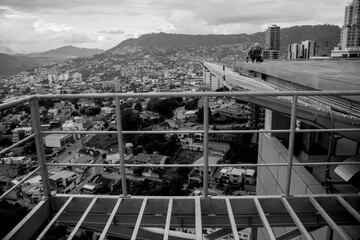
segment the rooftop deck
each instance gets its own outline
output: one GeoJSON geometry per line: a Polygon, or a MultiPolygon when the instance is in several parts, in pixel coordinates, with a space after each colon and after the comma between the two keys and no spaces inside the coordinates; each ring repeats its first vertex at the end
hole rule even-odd
{"type": "MultiPolygon", "coordinates": [[[[353,90],[360,90],[360,59],[355,59],[353,60],[348,59],[344,60],[314,60],[298,61],[268,60],[261,63],[242,62],[238,62],[234,65],[240,67],[276,78],[295,83],[319,90],[324,91],[353,90]]],[[[360,100],[360,96],[347,96],[352,99],[360,100]]]]}

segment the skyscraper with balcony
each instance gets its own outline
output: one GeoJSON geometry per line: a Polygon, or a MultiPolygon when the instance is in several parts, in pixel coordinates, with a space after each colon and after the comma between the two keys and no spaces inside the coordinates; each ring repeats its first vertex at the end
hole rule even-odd
{"type": "Polygon", "coordinates": [[[360,57],[360,0],[352,0],[354,1],[345,7],[344,20],[344,24],[341,30],[340,42],[338,46],[331,52],[331,57],[360,57]]]}
{"type": "Polygon", "coordinates": [[[280,51],[280,27],[275,25],[271,25],[266,31],[265,40],[265,49],[263,52],[263,58],[266,59],[278,59],[280,51]]]}

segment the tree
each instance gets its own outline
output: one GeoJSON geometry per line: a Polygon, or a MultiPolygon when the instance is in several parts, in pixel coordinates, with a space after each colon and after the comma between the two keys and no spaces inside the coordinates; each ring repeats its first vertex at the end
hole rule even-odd
{"type": "Polygon", "coordinates": [[[135,105],[134,109],[140,111],[142,111],[142,109],[143,111],[142,106],[140,102],[137,102],[135,105]]]}
{"type": "Polygon", "coordinates": [[[39,106],[44,106],[47,110],[54,107],[54,103],[56,102],[52,99],[40,99],[39,102],[39,106]]]}
{"type": "Polygon", "coordinates": [[[157,112],[162,116],[165,118],[170,118],[173,116],[173,112],[182,102],[182,98],[167,98],[156,102],[150,101],[148,105],[149,110],[157,112]]]}
{"type": "Polygon", "coordinates": [[[124,109],[127,109],[132,107],[133,103],[131,101],[127,101],[122,104],[122,105],[124,109]]]}
{"type": "Polygon", "coordinates": [[[103,126],[106,130],[109,126],[109,124],[106,120],[103,125],[103,126]]]}
{"type": "Polygon", "coordinates": [[[3,147],[7,147],[11,145],[12,145],[12,141],[10,139],[6,138],[2,138],[0,141],[0,146],[3,147]]]}
{"type": "Polygon", "coordinates": [[[79,112],[75,111],[74,110],[71,114],[72,117],[76,116],[80,116],[79,112]]]}
{"type": "Polygon", "coordinates": [[[195,99],[191,99],[186,102],[185,107],[186,110],[194,110],[198,108],[198,104],[199,98],[193,98],[195,99]]]}
{"type": "Polygon", "coordinates": [[[142,121],[139,115],[140,114],[133,113],[135,112],[131,109],[127,109],[122,112],[122,117],[121,115],[122,122],[122,126],[123,130],[138,130],[142,123],[142,121]]]}
{"type": "Polygon", "coordinates": [[[79,112],[80,112],[81,116],[82,115],[86,114],[86,108],[81,108],[79,112]]]}
{"type": "Polygon", "coordinates": [[[145,168],[143,167],[138,167],[133,170],[134,175],[139,176],[141,176],[143,171],[144,171],[145,168]]]}
{"type": "Polygon", "coordinates": [[[185,182],[186,184],[186,179],[184,177],[177,175],[173,175],[170,180],[169,182],[170,190],[169,194],[172,196],[179,196],[184,195],[183,192],[183,186],[185,182]]]}
{"type": "MultiPolygon", "coordinates": [[[[204,107],[202,107],[202,109],[201,107],[197,113],[196,114],[198,123],[199,122],[203,122],[204,120],[204,107]]],[[[209,121],[211,117],[211,110],[209,106],[209,121]]]]}
{"type": "Polygon", "coordinates": [[[101,111],[101,108],[99,107],[91,107],[87,109],[86,114],[86,115],[90,116],[94,116],[98,115],[101,111]]]}
{"type": "Polygon", "coordinates": [[[0,238],[3,239],[8,232],[15,227],[17,223],[21,221],[26,215],[28,213],[28,209],[26,207],[22,207],[21,205],[17,203],[13,204],[9,203],[6,201],[1,201],[0,204],[0,217],[1,215],[0,222],[0,227],[1,225],[0,232],[0,238]]]}

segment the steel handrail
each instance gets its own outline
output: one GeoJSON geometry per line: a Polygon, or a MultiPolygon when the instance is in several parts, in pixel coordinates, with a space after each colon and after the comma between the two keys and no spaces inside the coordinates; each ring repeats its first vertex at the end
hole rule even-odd
{"type": "MultiPolygon", "coordinates": [[[[38,156],[41,160],[39,163],[44,186],[44,192],[50,195],[47,173],[47,166],[113,166],[110,164],[64,164],[60,163],[54,164],[45,163],[44,149],[42,144],[40,144],[40,136],[43,134],[62,134],[66,133],[91,134],[107,134],[111,133],[124,134],[156,134],[179,133],[202,133],[207,136],[208,134],[231,133],[265,133],[288,132],[293,136],[297,132],[337,132],[360,131],[360,128],[340,129],[297,129],[294,123],[296,116],[297,96],[304,96],[360,95],[360,90],[351,90],[347,91],[290,91],[276,92],[272,91],[252,92],[247,91],[241,92],[188,92],[134,93],[76,94],[34,95],[30,96],[10,102],[0,104],[0,110],[15,106],[22,103],[30,102],[32,117],[36,122],[32,124],[37,129],[34,129],[34,134],[7,148],[2,150],[1,154],[20,144],[34,137],[36,138],[38,156]],[[122,131],[121,124],[117,131],[41,131],[39,123],[38,100],[43,99],[65,99],[98,98],[115,98],[117,107],[120,99],[132,97],[133,98],[151,98],[174,97],[204,97],[204,106],[208,106],[209,97],[242,97],[245,96],[251,97],[260,96],[293,96],[292,112],[291,116],[292,122],[290,129],[268,130],[209,130],[209,121],[206,121],[208,115],[208,111],[204,111],[204,130],[156,131],[122,131]]],[[[171,165],[159,164],[125,164],[122,155],[120,167],[124,171],[125,167],[138,167],[140,166],[149,167],[216,167],[237,166],[242,167],[288,166],[286,195],[290,195],[290,186],[292,166],[305,166],[328,165],[330,163],[292,163],[292,150],[294,146],[294,137],[290,137],[289,144],[288,163],[262,164],[208,164],[207,148],[204,148],[204,165],[188,164],[175,164],[171,165]]],[[[203,181],[204,185],[204,196],[208,196],[207,184],[208,186],[208,180],[205,173],[203,181]]],[[[355,165],[359,163],[332,162],[330,165],[355,165]]],[[[122,174],[122,179],[124,183],[126,182],[126,174],[122,174]]],[[[123,144],[119,144],[119,151],[123,152],[123,144]]],[[[123,185],[123,192],[127,193],[126,184],[123,185]]],[[[117,119],[120,115],[120,111],[117,111],[117,119]]],[[[119,165],[113,165],[119,167],[119,165]]]]}

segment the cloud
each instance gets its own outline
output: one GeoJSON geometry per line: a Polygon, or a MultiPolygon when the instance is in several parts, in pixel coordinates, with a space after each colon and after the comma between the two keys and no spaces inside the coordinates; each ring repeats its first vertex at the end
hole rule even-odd
{"type": "Polygon", "coordinates": [[[160,32],[194,34],[225,34],[252,33],[265,30],[270,25],[274,24],[285,27],[308,24],[343,24],[344,8],[348,1],[338,0],[240,0],[195,0],[191,1],[165,0],[65,0],[58,1],[50,0],[0,0],[0,39],[3,46],[9,47],[14,51],[21,49],[31,49],[38,45],[37,49],[50,44],[71,43],[96,47],[95,43],[104,47],[108,44],[114,44],[128,37],[137,37],[141,34],[153,32],[160,32]],[[113,35],[113,39],[107,37],[113,35]]]}
{"type": "Polygon", "coordinates": [[[13,53],[13,50],[10,48],[0,45],[0,53],[5,53],[9,54],[13,53]]]}
{"type": "Polygon", "coordinates": [[[124,34],[125,32],[123,30],[119,29],[117,30],[103,30],[99,31],[99,33],[112,34],[124,34]]]}
{"type": "Polygon", "coordinates": [[[160,32],[169,33],[176,33],[176,28],[172,25],[171,25],[167,27],[162,29],[159,29],[160,32]]]}
{"type": "Polygon", "coordinates": [[[101,35],[97,37],[97,41],[101,42],[113,40],[112,38],[102,35],[101,35]]]}
{"type": "Polygon", "coordinates": [[[100,2],[97,0],[63,0],[59,1],[47,0],[33,0],[29,1],[19,0],[1,0],[1,4],[4,6],[8,6],[13,7],[20,10],[34,11],[46,9],[54,10],[68,10],[74,8],[85,6],[104,6],[109,5],[124,4],[130,0],[103,0],[100,2]]]}
{"type": "Polygon", "coordinates": [[[341,24],[343,17],[343,7],[345,4],[343,0],[305,0],[301,1],[295,0],[251,0],[246,1],[230,0],[224,1],[214,0],[200,1],[156,0],[150,0],[152,5],[159,7],[164,14],[164,18],[177,29],[178,33],[219,33],[223,32],[232,33],[239,33],[234,31],[242,31],[245,29],[250,33],[262,30],[263,26],[274,24],[286,26],[308,24],[341,24]]]}

